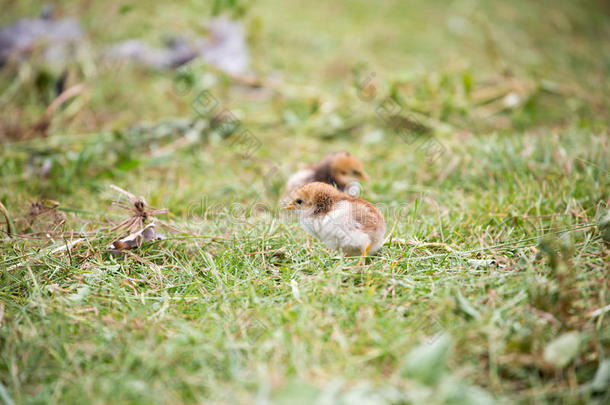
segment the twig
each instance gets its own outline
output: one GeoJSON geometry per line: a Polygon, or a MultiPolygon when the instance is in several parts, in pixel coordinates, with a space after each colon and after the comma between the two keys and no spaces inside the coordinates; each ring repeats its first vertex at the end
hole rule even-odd
{"type": "Polygon", "coordinates": [[[155,264],[143,258],[128,250],[126,250],[122,251],[135,260],[150,267],[150,268],[154,270],[158,278],[158,280],[161,284],[161,287],[163,287],[163,279],[161,271],[159,267],[155,264]]]}
{"type": "Polygon", "coordinates": [[[561,326],[561,322],[553,315],[547,312],[538,309],[531,306],[529,306],[529,309],[546,321],[551,323],[555,325],[556,326],[561,326]]]}
{"type": "Polygon", "coordinates": [[[64,103],[69,99],[79,94],[86,88],[85,84],[81,83],[73,86],[67,89],[57,96],[51,103],[45,111],[44,115],[40,120],[34,127],[34,132],[40,132],[46,136],[46,133],[51,121],[53,113],[64,103]]]}
{"type": "Polygon", "coordinates": [[[400,212],[397,212],[394,219],[394,224],[391,229],[384,241],[383,244],[384,245],[389,241],[392,236],[395,229],[397,225],[400,212]]]}
{"type": "Polygon", "coordinates": [[[394,242],[401,243],[419,248],[434,247],[443,248],[449,252],[456,252],[456,250],[447,244],[439,242],[423,242],[411,241],[400,238],[396,238],[391,241],[394,242]]]}
{"type": "Polygon", "coordinates": [[[592,311],[587,314],[588,317],[593,318],[597,317],[609,311],[610,311],[610,305],[607,305],[603,307],[592,311]]]}
{"type": "Polygon", "coordinates": [[[0,201],[0,213],[4,216],[6,224],[6,228],[7,228],[6,232],[9,238],[11,238],[15,233],[15,226],[8,213],[8,211],[4,205],[0,201]]]}
{"type": "Polygon", "coordinates": [[[130,201],[130,202],[134,203],[141,199],[138,198],[133,194],[113,184],[112,183],[109,187],[127,196],[130,201]]]}
{"type": "Polygon", "coordinates": [[[35,256],[31,257],[24,261],[13,265],[8,267],[7,271],[11,271],[15,269],[23,266],[46,255],[50,255],[70,249],[77,244],[81,242],[87,240],[84,238],[80,238],[75,240],[58,247],[50,251],[46,252],[41,252],[35,256]]]}

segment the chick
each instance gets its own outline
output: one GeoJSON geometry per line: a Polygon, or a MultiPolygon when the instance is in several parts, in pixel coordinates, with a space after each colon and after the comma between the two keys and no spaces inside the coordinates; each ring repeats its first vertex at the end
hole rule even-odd
{"type": "Polygon", "coordinates": [[[305,185],[312,182],[323,182],[334,186],[343,191],[353,195],[357,193],[359,189],[351,190],[349,186],[360,180],[369,180],[369,178],[363,169],[363,166],[359,159],[347,152],[341,151],[327,154],[318,162],[308,167],[298,171],[290,177],[287,183],[285,195],[290,196],[292,192],[305,185]]]}
{"type": "Polygon", "coordinates": [[[348,195],[325,183],[319,182],[314,182],[305,185],[295,191],[291,195],[293,199],[285,208],[289,210],[296,210],[299,216],[299,220],[301,225],[307,233],[322,240],[325,245],[332,249],[341,249],[347,256],[359,255],[363,257],[370,253],[376,252],[383,244],[386,226],[383,216],[372,204],[364,200],[348,195]]]}

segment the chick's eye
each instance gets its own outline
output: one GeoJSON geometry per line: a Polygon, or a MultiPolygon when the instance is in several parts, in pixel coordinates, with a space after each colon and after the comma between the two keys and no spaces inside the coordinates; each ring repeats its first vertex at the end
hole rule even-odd
{"type": "Polygon", "coordinates": [[[296,202],[298,205],[302,204],[303,200],[301,199],[297,199],[296,202]]]}

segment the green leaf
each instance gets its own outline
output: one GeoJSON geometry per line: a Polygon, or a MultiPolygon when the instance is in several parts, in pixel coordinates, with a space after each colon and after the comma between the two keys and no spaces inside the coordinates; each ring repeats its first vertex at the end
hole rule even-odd
{"type": "Polygon", "coordinates": [[[272,397],[274,405],[308,405],[314,403],[319,395],[319,391],[314,387],[310,385],[296,382],[292,382],[285,385],[276,392],[272,397]]]}
{"type": "MultiPolygon", "coordinates": [[[[471,385],[464,381],[452,375],[449,375],[443,379],[437,390],[437,403],[456,405],[492,405],[496,403],[496,401],[490,393],[479,387],[471,385]]],[[[426,401],[429,402],[436,403],[433,401],[426,401]]]]}
{"type": "Polygon", "coordinates": [[[610,388],[610,357],[602,361],[597,370],[593,380],[591,383],[591,387],[594,392],[602,392],[610,388]]]}
{"type": "Polygon", "coordinates": [[[135,7],[131,4],[124,4],[120,6],[119,10],[119,14],[123,15],[128,13],[132,11],[134,8],[135,7]]]}
{"type": "Polygon", "coordinates": [[[69,300],[76,303],[81,302],[90,295],[91,292],[89,287],[87,286],[77,287],[77,292],[69,295],[67,298],[69,300]]]}
{"type": "Polygon", "coordinates": [[[555,368],[560,369],[568,365],[577,355],[579,351],[580,335],[578,332],[570,332],[563,334],[548,344],[544,350],[544,360],[555,368]]]}
{"type": "Polygon", "coordinates": [[[452,343],[451,338],[447,335],[441,335],[432,344],[422,344],[412,349],[406,357],[403,364],[402,371],[403,376],[421,381],[425,384],[432,385],[437,384],[445,372],[448,359],[451,351],[452,343]]]}
{"type": "Polygon", "coordinates": [[[473,88],[473,81],[471,73],[467,71],[463,73],[462,80],[463,86],[466,93],[466,94],[470,94],[473,88]]]}
{"type": "Polygon", "coordinates": [[[122,171],[129,171],[136,168],[140,165],[141,161],[134,159],[128,159],[122,161],[116,165],[116,169],[122,171]]]}
{"type": "Polygon", "coordinates": [[[456,295],[456,297],[459,309],[467,315],[472,318],[476,319],[480,319],[480,314],[476,308],[458,291],[456,295]]]}

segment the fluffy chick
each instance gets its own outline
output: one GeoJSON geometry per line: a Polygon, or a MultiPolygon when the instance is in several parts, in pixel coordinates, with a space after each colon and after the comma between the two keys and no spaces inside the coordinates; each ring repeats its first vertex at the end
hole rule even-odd
{"type": "Polygon", "coordinates": [[[293,200],[284,208],[291,210],[296,210],[299,216],[299,220],[301,225],[307,233],[320,239],[328,247],[332,249],[341,249],[347,255],[365,255],[376,252],[383,244],[386,226],[383,216],[372,204],[362,199],[350,196],[325,183],[319,182],[313,182],[303,186],[292,193],[293,200]]]}
{"type": "Polygon", "coordinates": [[[293,174],[287,182],[285,195],[288,196],[294,191],[308,183],[317,182],[323,182],[334,186],[342,191],[347,192],[346,188],[353,182],[361,180],[370,180],[364,171],[363,166],[359,159],[347,152],[341,151],[327,154],[318,162],[293,174]]]}

